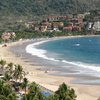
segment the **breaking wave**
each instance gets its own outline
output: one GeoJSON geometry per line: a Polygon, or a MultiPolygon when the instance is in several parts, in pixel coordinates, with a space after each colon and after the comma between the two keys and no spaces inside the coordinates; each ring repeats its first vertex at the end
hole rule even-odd
{"type": "Polygon", "coordinates": [[[37,46],[44,43],[48,41],[49,40],[45,41],[42,41],[31,44],[29,44],[26,48],[26,52],[30,54],[44,59],[52,61],[60,62],[72,65],[77,66],[82,68],[89,69],[95,71],[100,72],[100,67],[96,65],[91,65],[80,62],[76,62],[68,61],[61,59],[51,58],[46,55],[48,52],[48,51],[41,49],[37,49],[36,46],[37,46]]]}

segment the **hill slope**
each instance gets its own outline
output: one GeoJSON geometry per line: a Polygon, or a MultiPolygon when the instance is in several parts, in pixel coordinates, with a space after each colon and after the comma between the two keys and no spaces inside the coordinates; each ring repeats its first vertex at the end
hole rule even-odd
{"type": "Polygon", "coordinates": [[[30,19],[35,17],[36,18],[37,16],[48,15],[53,15],[55,14],[62,15],[60,14],[64,15],[70,13],[80,13],[91,10],[96,9],[100,9],[100,0],[0,0],[0,28],[3,27],[3,28],[7,26],[7,23],[9,26],[9,23],[13,23],[15,21],[19,19],[17,18],[22,19],[28,19],[26,18],[30,19]]]}
{"type": "Polygon", "coordinates": [[[9,14],[18,16],[21,15],[36,15],[51,14],[63,14],[77,12],[82,12],[87,11],[92,9],[96,9],[96,8],[100,9],[100,0],[0,0],[0,14],[3,15],[3,14],[5,15],[9,14]]]}

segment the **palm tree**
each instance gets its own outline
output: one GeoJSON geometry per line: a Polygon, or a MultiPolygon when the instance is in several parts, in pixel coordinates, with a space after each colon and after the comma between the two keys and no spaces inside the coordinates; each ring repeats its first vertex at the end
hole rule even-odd
{"type": "Polygon", "coordinates": [[[4,84],[4,81],[0,79],[0,94],[2,94],[2,91],[1,91],[4,84]]]}
{"type": "Polygon", "coordinates": [[[14,92],[13,93],[12,89],[11,85],[5,83],[4,81],[0,80],[0,100],[16,100],[16,96],[14,92]],[[12,98],[14,99],[11,99],[12,98]]]}
{"type": "Polygon", "coordinates": [[[0,100],[6,100],[6,97],[2,95],[0,95],[0,100]]]}
{"type": "Polygon", "coordinates": [[[29,86],[29,90],[28,94],[24,95],[24,96],[23,100],[46,100],[42,94],[40,88],[37,86],[39,85],[34,82],[32,82],[29,86]]]}
{"type": "Polygon", "coordinates": [[[0,60],[0,66],[3,71],[5,64],[6,66],[6,61],[4,60],[0,60]]]}
{"type": "Polygon", "coordinates": [[[53,95],[52,95],[46,98],[46,100],[59,100],[59,95],[55,94],[53,95]]]}
{"type": "Polygon", "coordinates": [[[25,89],[25,96],[26,94],[26,89],[28,85],[28,81],[27,78],[24,78],[23,80],[22,87],[21,85],[22,89],[25,89]]]}
{"type": "Polygon", "coordinates": [[[14,64],[12,63],[9,63],[7,66],[8,72],[12,77],[13,72],[13,68],[14,64]]]}
{"type": "Polygon", "coordinates": [[[34,92],[36,95],[36,92],[40,91],[39,87],[37,86],[39,85],[34,82],[32,82],[29,87],[29,92],[32,93],[34,92]]]}
{"type": "Polygon", "coordinates": [[[9,94],[6,98],[4,95],[0,95],[0,100],[18,100],[16,98],[16,94],[14,93],[9,94]]]}
{"type": "Polygon", "coordinates": [[[7,100],[18,100],[16,98],[16,94],[14,93],[12,93],[7,96],[7,100]]]}
{"type": "Polygon", "coordinates": [[[40,91],[35,94],[37,95],[35,95],[33,100],[44,100],[44,97],[40,91]]]}
{"type": "Polygon", "coordinates": [[[25,72],[23,70],[22,66],[18,65],[15,65],[14,75],[13,73],[13,75],[16,81],[19,79],[21,81],[25,76],[25,72]]]}
{"type": "Polygon", "coordinates": [[[76,100],[76,96],[77,97],[75,93],[74,89],[70,89],[70,87],[65,84],[64,82],[62,85],[61,84],[59,88],[55,93],[59,96],[59,100],[76,100]]]}
{"type": "Polygon", "coordinates": [[[5,82],[9,82],[12,77],[7,73],[5,73],[3,78],[2,78],[5,82]]]}

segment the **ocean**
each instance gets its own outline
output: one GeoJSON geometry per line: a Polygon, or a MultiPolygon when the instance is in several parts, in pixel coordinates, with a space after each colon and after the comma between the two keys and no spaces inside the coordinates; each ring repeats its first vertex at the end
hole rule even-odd
{"type": "Polygon", "coordinates": [[[68,38],[56,39],[48,41],[48,40],[36,42],[37,43],[29,44],[26,48],[26,52],[40,59],[40,64],[42,61],[42,64],[46,64],[47,61],[49,65],[50,64],[52,63],[52,66],[57,66],[55,67],[56,69],[59,65],[61,69],[65,68],[70,69],[74,72],[70,73],[67,72],[69,71],[65,71],[59,74],[66,75],[70,74],[77,75],[82,75],[89,76],[87,75],[93,76],[100,77],[100,36],[93,36],[91,37],[82,37],[68,38]]]}

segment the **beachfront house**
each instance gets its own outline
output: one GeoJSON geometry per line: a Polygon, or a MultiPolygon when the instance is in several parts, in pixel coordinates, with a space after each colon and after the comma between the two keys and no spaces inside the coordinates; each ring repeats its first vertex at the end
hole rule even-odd
{"type": "Polygon", "coordinates": [[[10,39],[14,39],[16,37],[16,33],[14,32],[6,32],[2,33],[2,34],[1,38],[6,42],[10,40],[10,39]]]}
{"type": "Polygon", "coordinates": [[[2,33],[1,39],[2,38],[6,43],[9,39],[10,41],[11,34],[9,32],[6,32],[2,33]]]}

